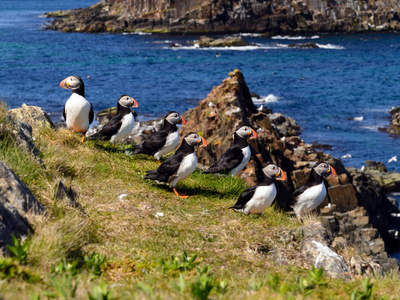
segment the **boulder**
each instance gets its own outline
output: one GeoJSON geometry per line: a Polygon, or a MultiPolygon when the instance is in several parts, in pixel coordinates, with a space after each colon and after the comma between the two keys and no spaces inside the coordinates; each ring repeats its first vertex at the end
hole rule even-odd
{"type": "Polygon", "coordinates": [[[21,108],[17,108],[9,110],[6,114],[12,118],[12,119],[17,120],[24,122],[28,124],[33,128],[47,127],[48,128],[55,128],[55,126],[48,115],[41,107],[33,106],[29,106],[25,104],[22,104],[21,108]]]}

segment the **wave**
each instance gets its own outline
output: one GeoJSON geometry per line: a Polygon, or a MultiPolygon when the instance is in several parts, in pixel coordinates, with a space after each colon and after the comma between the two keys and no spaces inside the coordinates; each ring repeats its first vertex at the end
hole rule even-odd
{"type": "Polygon", "coordinates": [[[259,33],[240,33],[236,35],[238,36],[253,37],[259,37],[262,35],[259,33]]]}
{"type": "Polygon", "coordinates": [[[152,35],[152,33],[148,32],[144,32],[139,31],[135,32],[124,32],[121,34],[126,35],[152,35]]]}
{"type": "Polygon", "coordinates": [[[296,40],[313,39],[317,39],[321,38],[317,35],[309,37],[301,36],[285,36],[277,35],[279,36],[275,36],[271,37],[271,39],[275,39],[290,40],[296,40]]]}
{"type": "MultiPolygon", "coordinates": [[[[209,48],[204,47],[204,48],[200,47],[198,43],[188,46],[181,46],[180,44],[176,44],[171,47],[164,47],[164,49],[181,50],[188,50],[221,51],[242,51],[265,50],[272,50],[287,49],[291,49],[288,44],[282,44],[278,43],[274,44],[254,44],[246,46],[214,47],[207,47],[209,48]]],[[[342,50],[346,48],[338,45],[326,44],[316,44],[320,49],[337,50],[342,50]]],[[[303,49],[309,49],[308,47],[303,49]]]]}
{"type": "Polygon", "coordinates": [[[344,50],[345,48],[345,47],[337,45],[329,44],[320,44],[316,43],[316,44],[319,48],[326,49],[340,50],[344,50]]]}
{"type": "Polygon", "coordinates": [[[269,103],[274,103],[278,102],[278,101],[283,98],[273,95],[274,94],[270,94],[267,96],[261,96],[260,98],[252,97],[253,102],[255,105],[259,105],[269,103]]]}

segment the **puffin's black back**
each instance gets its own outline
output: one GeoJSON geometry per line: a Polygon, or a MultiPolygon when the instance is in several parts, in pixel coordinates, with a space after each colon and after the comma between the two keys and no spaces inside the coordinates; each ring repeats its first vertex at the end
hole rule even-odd
{"type": "Polygon", "coordinates": [[[221,156],[211,167],[204,171],[204,173],[228,173],[242,162],[243,158],[243,154],[242,149],[248,146],[247,139],[240,137],[235,131],[234,138],[232,146],[225,152],[221,156]]]}
{"type": "MultiPolygon", "coordinates": [[[[153,134],[148,138],[140,145],[135,145],[135,149],[133,153],[134,154],[140,154],[153,155],[157,152],[165,145],[166,141],[167,138],[169,134],[177,131],[178,129],[176,125],[174,124],[169,123],[165,117],[163,125],[163,128],[161,129],[157,132],[153,134]]],[[[168,116],[169,112],[167,115],[168,116]]]]}
{"type": "Polygon", "coordinates": [[[92,138],[99,138],[105,140],[110,140],[112,136],[116,134],[119,130],[121,128],[122,122],[122,118],[126,115],[131,113],[131,111],[129,107],[122,106],[118,101],[117,103],[117,111],[116,115],[109,120],[100,131],[89,137],[92,138]]]}
{"type": "Polygon", "coordinates": [[[323,177],[318,174],[313,168],[310,173],[310,176],[306,184],[300,187],[294,191],[288,199],[286,203],[286,207],[290,207],[294,205],[296,201],[298,196],[304,192],[307,189],[313,186],[315,186],[321,184],[323,180],[323,177]]]}
{"type": "Polygon", "coordinates": [[[194,152],[194,146],[190,146],[184,138],[181,145],[177,150],[174,155],[170,157],[164,162],[155,170],[146,171],[148,174],[143,179],[149,179],[156,180],[160,182],[164,182],[167,183],[170,177],[176,173],[184,157],[194,152]]]}

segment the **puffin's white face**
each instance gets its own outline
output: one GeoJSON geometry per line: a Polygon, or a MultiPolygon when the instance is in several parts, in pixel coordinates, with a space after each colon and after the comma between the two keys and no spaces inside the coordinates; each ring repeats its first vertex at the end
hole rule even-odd
{"type": "Polygon", "coordinates": [[[248,138],[252,139],[257,138],[257,134],[256,133],[251,127],[248,126],[244,126],[242,127],[235,132],[241,137],[246,139],[248,138]]]}
{"type": "Polygon", "coordinates": [[[169,123],[173,125],[180,124],[186,124],[186,123],[185,119],[178,113],[173,111],[167,114],[165,118],[169,123]]]}
{"type": "Polygon", "coordinates": [[[274,178],[278,180],[285,180],[286,178],[286,176],[284,172],[280,167],[276,165],[271,163],[272,164],[269,164],[263,168],[263,171],[266,176],[270,178],[274,178]]]}
{"type": "Polygon", "coordinates": [[[314,165],[314,170],[316,171],[318,175],[322,176],[329,175],[336,175],[336,173],[335,169],[331,167],[328,163],[324,162],[322,162],[315,166],[314,165]]]}
{"type": "Polygon", "coordinates": [[[136,100],[132,97],[128,95],[123,95],[118,99],[119,104],[125,107],[139,107],[139,106],[136,100]]]}
{"type": "Polygon", "coordinates": [[[83,83],[82,79],[78,76],[70,76],[61,81],[60,86],[61,87],[67,89],[78,89],[83,83]]]}
{"type": "Polygon", "coordinates": [[[208,145],[207,144],[206,140],[202,137],[195,133],[191,132],[186,135],[184,139],[190,146],[194,146],[199,145],[200,147],[204,147],[208,145]]]}

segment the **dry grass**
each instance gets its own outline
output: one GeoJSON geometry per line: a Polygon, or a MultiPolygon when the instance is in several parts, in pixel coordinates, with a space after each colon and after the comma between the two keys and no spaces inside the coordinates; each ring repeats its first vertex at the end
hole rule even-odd
{"type": "MultiPolygon", "coordinates": [[[[178,190],[191,196],[187,199],[178,199],[170,189],[143,180],[145,170],[157,168],[158,164],[151,158],[125,155],[125,146],[113,147],[106,143],[88,141],[82,144],[78,135],[69,136],[65,129],[54,130],[42,129],[36,139],[45,167],[37,166],[36,162],[18,151],[10,152],[11,145],[3,140],[0,155],[21,178],[27,178],[26,183],[36,196],[45,206],[49,214],[45,217],[33,218],[35,233],[32,237],[29,251],[28,264],[42,279],[41,283],[29,284],[21,280],[13,280],[12,289],[7,281],[0,282],[0,292],[5,299],[28,298],[35,293],[44,297],[46,291],[56,290],[51,284],[51,266],[60,262],[64,258],[71,262],[93,252],[99,253],[106,257],[102,275],[93,281],[90,272],[82,269],[72,280],[79,280],[75,295],[76,299],[85,299],[94,286],[103,280],[113,292],[113,296],[123,299],[143,298],[192,299],[191,286],[199,277],[194,269],[180,273],[187,285],[181,294],[174,285],[179,284],[179,272],[164,272],[160,259],[168,261],[172,255],[180,258],[185,250],[190,256],[196,254],[201,266],[211,266],[211,273],[207,275],[215,280],[212,298],[237,299],[285,299],[292,293],[296,299],[305,295],[275,290],[267,282],[266,274],[279,274],[281,282],[294,285],[299,275],[308,276],[307,266],[295,245],[286,245],[282,237],[286,232],[304,225],[296,219],[271,207],[261,216],[246,216],[227,209],[234,203],[245,186],[239,178],[206,176],[196,172],[177,186],[178,190]],[[54,189],[59,180],[76,192],[78,202],[82,209],[70,207],[66,202],[55,200],[54,189]],[[278,247],[284,249],[285,255],[292,258],[285,266],[275,261],[269,252],[278,247]],[[228,288],[224,291],[220,291],[221,282],[227,282],[228,288]],[[29,174],[30,170],[38,168],[40,172],[29,174]],[[256,283],[262,283],[258,289],[256,283]]],[[[328,287],[318,289],[308,297],[317,299],[326,295],[336,299],[347,299],[352,289],[359,281],[350,285],[337,280],[331,282],[328,287]]],[[[396,280],[394,276],[381,281],[381,290],[386,291],[390,283],[396,280]]],[[[316,221],[312,215],[303,222],[307,223],[316,221]]]]}

